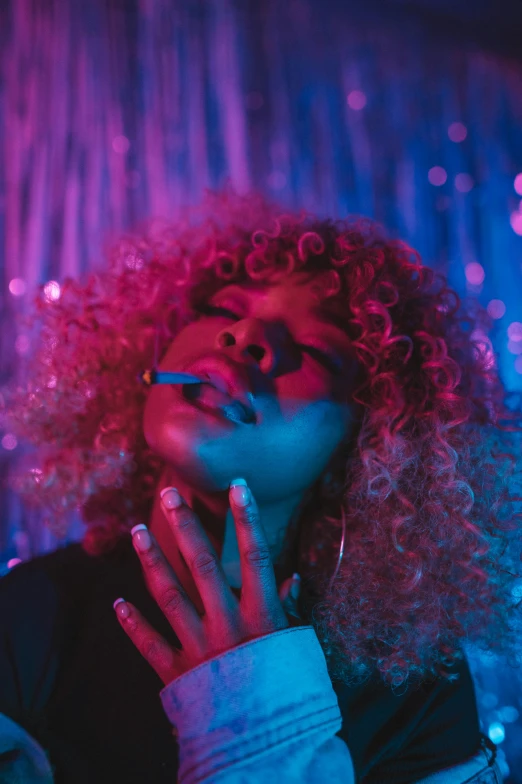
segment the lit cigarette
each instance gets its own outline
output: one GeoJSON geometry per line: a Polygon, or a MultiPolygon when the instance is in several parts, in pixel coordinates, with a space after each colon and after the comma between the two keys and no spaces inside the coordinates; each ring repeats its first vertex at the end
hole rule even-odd
{"type": "Polygon", "coordinates": [[[189,384],[202,383],[203,380],[193,375],[179,372],[163,372],[152,369],[150,370],[146,370],[138,376],[138,380],[143,384],[148,386],[160,384],[189,384]]]}

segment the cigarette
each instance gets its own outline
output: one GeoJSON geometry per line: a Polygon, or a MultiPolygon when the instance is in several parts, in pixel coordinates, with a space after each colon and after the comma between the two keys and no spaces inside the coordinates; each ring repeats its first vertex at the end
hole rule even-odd
{"type": "Polygon", "coordinates": [[[137,378],[139,382],[147,386],[162,384],[189,384],[202,383],[203,380],[193,375],[179,372],[162,372],[154,369],[142,371],[137,378]]]}

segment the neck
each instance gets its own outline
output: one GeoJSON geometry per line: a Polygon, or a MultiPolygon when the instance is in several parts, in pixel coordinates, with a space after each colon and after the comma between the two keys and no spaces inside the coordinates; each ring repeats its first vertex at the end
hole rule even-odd
{"type": "MultiPolygon", "coordinates": [[[[167,466],[163,472],[157,486],[149,526],[165,556],[171,565],[184,588],[200,612],[203,611],[201,600],[189,569],[186,565],[162,509],[160,501],[160,491],[167,486],[175,486],[188,504],[194,511],[203,525],[211,543],[220,559],[229,583],[232,587],[241,588],[240,560],[234,520],[229,505],[228,490],[203,494],[188,485],[167,466]]],[[[291,519],[301,499],[301,497],[268,504],[258,504],[262,522],[268,542],[276,574],[278,584],[288,577],[296,567],[292,559],[285,557],[282,563],[285,534],[291,519]]]]}

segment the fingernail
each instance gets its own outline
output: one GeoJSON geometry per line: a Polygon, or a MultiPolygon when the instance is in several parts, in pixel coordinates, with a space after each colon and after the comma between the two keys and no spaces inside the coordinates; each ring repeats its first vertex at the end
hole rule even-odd
{"type": "Polygon", "coordinates": [[[160,497],[162,502],[165,508],[170,510],[175,509],[181,506],[183,502],[179,493],[176,488],[172,487],[168,487],[161,490],[160,497]]]}
{"type": "Polygon", "coordinates": [[[245,479],[237,478],[230,483],[230,494],[233,501],[237,506],[246,506],[251,499],[251,495],[245,479]]]}
{"type": "Polygon", "coordinates": [[[122,618],[126,618],[130,615],[130,610],[128,606],[123,598],[119,598],[114,602],[113,607],[118,615],[122,618]]]}
{"type": "Polygon", "coordinates": [[[292,597],[297,600],[299,598],[301,586],[301,579],[299,573],[294,573],[292,576],[292,581],[290,589],[290,593],[292,597]]]}
{"type": "Polygon", "coordinates": [[[148,550],[151,546],[152,542],[147,526],[143,524],[138,525],[133,527],[131,531],[132,536],[137,548],[140,552],[144,552],[148,550]]]}

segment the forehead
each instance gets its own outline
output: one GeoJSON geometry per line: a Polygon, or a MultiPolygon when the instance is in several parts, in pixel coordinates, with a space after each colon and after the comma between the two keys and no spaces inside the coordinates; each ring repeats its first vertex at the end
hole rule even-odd
{"type": "Polygon", "coordinates": [[[228,288],[233,287],[263,296],[274,295],[289,296],[296,295],[301,300],[319,302],[323,301],[325,307],[338,306],[339,302],[335,303],[333,296],[327,300],[322,298],[316,290],[314,285],[318,277],[318,274],[310,271],[298,271],[285,276],[277,280],[268,279],[263,281],[255,281],[249,280],[236,283],[225,284],[224,288],[228,288]]]}

